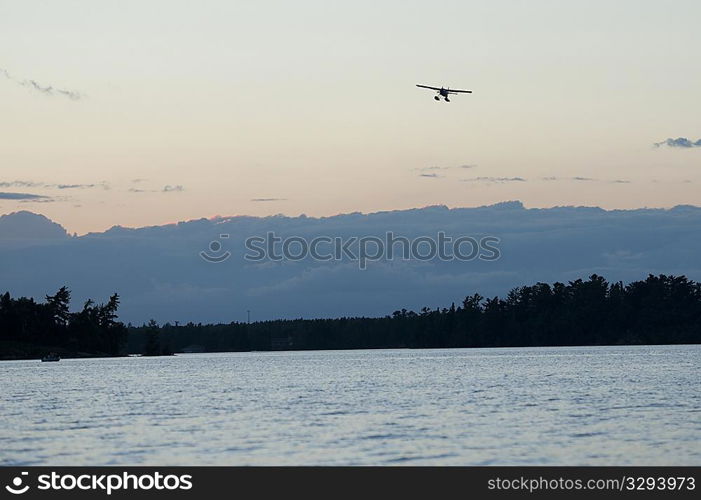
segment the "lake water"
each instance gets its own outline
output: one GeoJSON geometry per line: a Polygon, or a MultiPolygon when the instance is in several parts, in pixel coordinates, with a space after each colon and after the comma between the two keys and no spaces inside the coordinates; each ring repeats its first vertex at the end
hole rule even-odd
{"type": "Polygon", "coordinates": [[[638,346],[622,347],[343,351],[197,354],[158,358],[121,358],[60,361],[52,364],[35,361],[0,362],[2,397],[0,413],[0,465],[310,465],[701,465],[701,346],[638,346]]]}

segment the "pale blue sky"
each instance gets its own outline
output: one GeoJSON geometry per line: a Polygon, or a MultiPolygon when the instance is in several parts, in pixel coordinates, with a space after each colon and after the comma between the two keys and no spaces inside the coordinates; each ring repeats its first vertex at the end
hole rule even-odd
{"type": "Polygon", "coordinates": [[[695,58],[701,43],[701,3],[693,1],[444,1],[266,2],[254,1],[73,1],[51,2],[0,0],[0,66],[12,77],[0,76],[0,193],[31,193],[48,197],[24,201],[0,199],[0,214],[24,208],[43,213],[79,233],[118,224],[139,226],[214,215],[287,213],[318,215],[442,204],[467,207],[518,198],[528,206],[597,205],[609,208],[698,204],[698,185],[701,180],[701,148],[653,148],[651,144],[672,137],[701,138],[701,68],[695,58]],[[451,104],[434,102],[430,93],[415,88],[416,82],[472,89],[475,94],[456,97],[451,104]],[[21,85],[26,80],[84,94],[78,101],[21,85]]]}

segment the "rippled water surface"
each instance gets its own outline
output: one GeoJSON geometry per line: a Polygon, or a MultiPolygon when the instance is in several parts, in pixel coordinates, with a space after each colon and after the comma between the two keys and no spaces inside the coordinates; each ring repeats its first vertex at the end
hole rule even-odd
{"type": "Polygon", "coordinates": [[[217,464],[222,465],[262,464],[519,465],[634,464],[701,465],[701,401],[700,388],[701,346],[642,346],[632,347],[342,351],[198,354],[159,358],[120,358],[81,360],[0,362],[2,405],[0,412],[0,464],[95,465],[217,464]]]}

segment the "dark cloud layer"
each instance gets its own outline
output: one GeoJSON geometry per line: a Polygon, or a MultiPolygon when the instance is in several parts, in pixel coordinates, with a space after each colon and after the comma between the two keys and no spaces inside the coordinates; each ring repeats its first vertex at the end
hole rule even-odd
{"type": "MultiPolygon", "coordinates": [[[[31,258],[4,242],[0,226],[0,274],[4,288],[42,297],[55,287],[56,268],[66,279],[60,282],[75,291],[74,302],[78,304],[90,297],[105,297],[117,290],[125,290],[119,319],[139,324],[152,318],[158,321],[228,322],[246,318],[247,308],[259,319],[312,317],[383,316],[401,308],[442,307],[477,292],[485,296],[505,295],[511,288],[526,283],[568,281],[596,273],[607,277],[610,281],[644,279],[647,273],[684,274],[695,280],[701,279],[701,265],[697,256],[701,253],[701,208],[685,206],[672,209],[606,210],[589,207],[559,207],[547,209],[528,209],[518,202],[508,202],[488,207],[451,209],[440,206],[366,214],[349,214],[327,217],[230,217],[196,220],[158,227],[118,228],[77,238],[63,238],[66,242],[37,241],[44,231],[29,225],[26,231],[31,258]],[[297,235],[309,240],[322,235],[344,239],[372,236],[384,237],[390,231],[398,238],[436,237],[439,231],[451,237],[498,236],[501,257],[495,261],[401,260],[377,260],[361,271],[357,262],[344,260],[267,261],[255,263],[244,260],[246,238],[272,232],[283,237],[297,235]],[[224,263],[206,263],[199,257],[220,234],[231,235],[221,242],[221,250],[233,253],[224,263]],[[100,262],[99,274],[85,263],[100,262]]],[[[20,217],[12,227],[27,225],[20,217]]]]}

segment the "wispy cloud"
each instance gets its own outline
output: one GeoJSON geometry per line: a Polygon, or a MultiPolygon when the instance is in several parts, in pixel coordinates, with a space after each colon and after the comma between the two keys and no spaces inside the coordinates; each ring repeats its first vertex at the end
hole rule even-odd
{"type": "Polygon", "coordinates": [[[9,187],[35,187],[51,189],[58,189],[62,190],[71,189],[81,189],[102,188],[106,190],[110,188],[109,184],[105,182],[85,184],[63,184],[49,183],[37,181],[32,181],[16,180],[14,181],[0,181],[0,187],[6,188],[9,187]]]}
{"type": "Polygon", "coordinates": [[[55,198],[49,197],[40,197],[42,198],[31,199],[27,199],[19,200],[19,203],[52,203],[60,201],[66,201],[63,199],[60,200],[55,198]]]}
{"type": "Polygon", "coordinates": [[[664,141],[660,142],[654,143],[654,147],[658,147],[665,146],[673,148],[679,148],[686,149],[698,147],[701,147],[701,139],[699,139],[695,142],[684,137],[678,137],[677,139],[669,138],[664,141]]]}
{"type": "Polygon", "coordinates": [[[184,187],[181,185],[166,185],[160,189],[152,189],[137,187],[131,187],[127,189],[128,192],[135,193],[154,193],[158,192],[165,193],[181,192],[184,191],[184,187]]]}
{"type": "Polygon", "coordinates": [[[568,181],[591,182],[595,182],[599,180],[594,178],[589,177],[579,176],[566,177],[550,176],[540,177],[540,180],[545,181],[568,181]]]}
{"type": "Polygon", "coordinates": [[[159,189],[158,188],[140,187],[133,186],[135,185],[143,186],[143,184],[148,179],[132,179],[131,182],[134,185],[126,190],[131,193],[154,193],[158,192],[163,193],[167,193],[182,192],[186,189],[181,185],[166,185],[159,189]]]}
{"type": "Polygon", "coordinates": [[[477,164],[464,164],[456,166],[430,166],[414,168],[410,170],[418,172],[418,177],[436,179],[450,177],[450,171],[469,169],[476,168],[477,164]]]}
{"type": "Polygon", "coordinates": [[[54,96],[60,96],[68,98],[72,100],[79,100],[85,96],[81,93],[76,91],[63,89],[48,85],[48,86],[40,84],[34,80],[30,79],[20,79],[13,76],[5,68],[0,68],[0,75],[4,76],[7,79],[19,85],[41,93],[45,95],[54,96]]]}
{"type": "Polygon", "coordinates": [[[0,199],[9,200],[34,200],[49,199],[49,197],[41,195],[28,193],[0,192],[0,199]]]}
{"type": "Polygon", "coordinates": [[[281,201],[285,201],[288,199],[284,198],[254,198],[249,201],[256,202],[270,202],[281,201]]]}
{"type": "Polygon", "coordinates": [[[457,166],[431,166],[415,168],[413,170],[421,172],[441,171],[459,169],[470,169],[478,167],[476,164],[464,164],[457,166]]]}
{"type": "Polygon", "coordinates": [[[496,183],[519,182],[527,182],[527,179],[520,177],[488,177],[483,176],[479,177],[475,177],[466,179],[462,179],[463,182],[477,182],[496,183]]]}
{"type": "Polygon", "coordinates": [[[6,188],[9,187],[44,187],[44,183],[29,181],[0,181],[0,187],[6,188]]]}
{"type": "MultiPolygon", "coordinates": [[[[104,182],[99,184],[59,184],[55,185],[56,188],[61,190],[68,189],[89,189],[98,187],[102,187],[104,189],[109,189],[104,182]]],[[[49,187],[55,187],[53,186],[46,186],[49,187]]]]}
{"type": "Polygon", "coordinates": [[[632,181],[625,179],[615,179],[611,180],[607,179],[600,179],[588,177],[580,176],[567,177],[549,176],[541,177],[540,176],[539,180],[549,182],[557,181],[558,182],[568,181],[583,182],[598,182],[616,184],[628,184],[632,181]]]}

